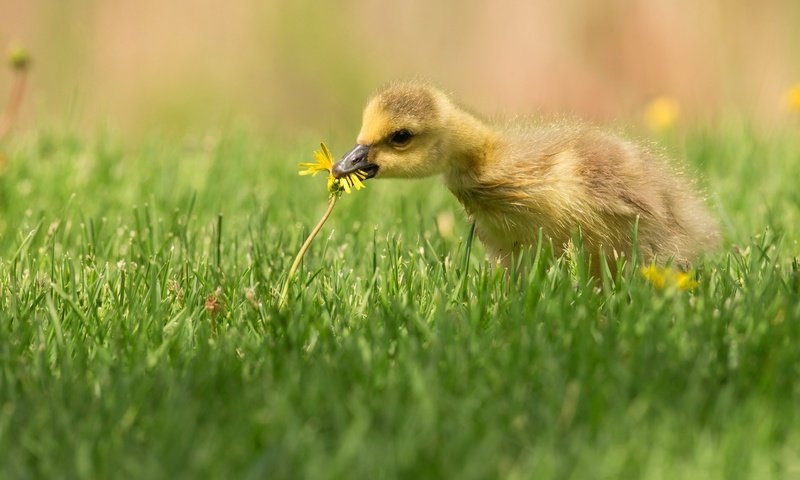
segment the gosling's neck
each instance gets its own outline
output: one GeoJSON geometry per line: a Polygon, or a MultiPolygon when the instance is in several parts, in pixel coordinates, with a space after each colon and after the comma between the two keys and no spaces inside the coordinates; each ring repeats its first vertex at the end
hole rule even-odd
{"type": "Polygon", "coordinates": [[[453,106],[448,114],[448,130],[450,134],[448,142],[444,149],[447,157],[444,162],[447,166],[444,173],[448,183],[458,182],[458,177],[468,176],[473,177],[491,162],[498,144],[498,135],[486,124],[469,113],[453,106]]]}

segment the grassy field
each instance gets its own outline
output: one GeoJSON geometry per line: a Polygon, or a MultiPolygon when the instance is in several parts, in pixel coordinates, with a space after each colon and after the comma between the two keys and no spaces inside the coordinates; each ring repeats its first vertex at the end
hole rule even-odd
{"type": "Polygon", "coordinates": [[[297,163],[309,160],[318,140],[268,141],[238,130],[176,142],[156,139],[125,147],[111,133],[87,137],[43,131],[14,138],[0,145],[5,160],[0,175],[0,478],[726,478],[800,478],[800,467],[800,140],[796,132],[764,133],[733,123],[666,139],[667,148],[698,173],[725,233],[725,247],[697,266],[699,286],[693,292],[653,288],[635,271],[595,288],[581,264],[552,258],[544,248],[528,252],[524,276],[509,278],[486,261],[479,243],[465,256],[468,225],[457,203],[436,180],[413,182],[370,181],[367,190],[343,197],[305,261],[285,312],[277,311],[277,296],[295,251],[325,207],[324,179],[297,177],[297,163]]]}

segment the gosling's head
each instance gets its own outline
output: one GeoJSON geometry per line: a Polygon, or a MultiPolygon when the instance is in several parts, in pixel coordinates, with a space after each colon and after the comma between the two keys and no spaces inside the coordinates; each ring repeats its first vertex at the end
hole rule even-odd
{"type": "Polygon", "coordinates": [[[368,173],[368,178],[376,176],[385,177],[418,178],[442,173],[447,167],[447,154],[451,138],[449,125],[454,108],[449,98],[437,89],[418,83],[395,83],[372,96],[364,110],[361,127],[356,146],[333,166],[333,175],[339,177],[360,169],[368,173]]]}

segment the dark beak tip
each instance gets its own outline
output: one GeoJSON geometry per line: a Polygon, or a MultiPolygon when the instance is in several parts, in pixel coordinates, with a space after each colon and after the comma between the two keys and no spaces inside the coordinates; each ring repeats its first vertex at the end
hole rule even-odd
{"type": "Polygon", "coordinates": [[[344,155],[344,157],[333,165],[331,172],[334,177],[339,178],[358,170],[367,164],[368,160],[369,146],[357,144],[354,148],[344,155]]]}
{"type": "Polygon", "coordinates": [[[342,161],[339,161],[334,164],[331,171],[332,175],[336,178],[340,178],[346,174],[342,165],[342,161]]]}

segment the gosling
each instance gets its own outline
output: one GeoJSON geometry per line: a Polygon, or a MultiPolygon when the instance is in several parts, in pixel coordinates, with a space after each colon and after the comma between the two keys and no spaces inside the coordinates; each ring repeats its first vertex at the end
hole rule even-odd
{"type": "Polygon", "coordinates": [[[507,266],[522,247],[536,244],[541,229],[545,239],[551,240],[557,253],[573,251],[572,239],[578,234],[597,274],[601,254],[612,268],[620,254],[631,255],[635,231],[639,254],[645,262],[670,263],[687,269],[700,253],[714,248],[719,242],[718,227],[691,183],[658,154],[643,146],[585,125],[560,124],[536,127],[517,124],[489,125],[457,105],[446,93],[421,83],[394,83],[373,96],[365,107],[356,145],[332,169],[337,178],[362,169],[369,178],[417,178],[440,175],[474,222],[476,234],[494,259],[507,266]]]}

